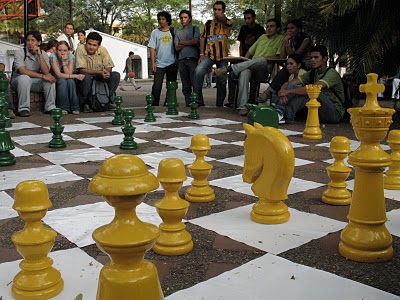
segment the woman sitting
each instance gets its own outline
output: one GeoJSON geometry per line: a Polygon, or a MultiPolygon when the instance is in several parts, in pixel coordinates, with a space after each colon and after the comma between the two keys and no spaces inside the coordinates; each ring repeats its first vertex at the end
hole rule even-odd
{"type": "Polygon", "coordinates": [[[68,114],[70,111],[73,114],[79,114],[79,100],[76,88],[75,79],[83,80],[85,75],[81,74],[73,74],[74,69],[75,59],[74,55],[70,53],[70,49],[68,43],[65,41],[61,41],[57,43],[56,49],[56,53],[52,53],[50,57],[50,61],[52,73],[56,78],[56,103],[57,107],[61,108],[63,114],[68,114]]]}

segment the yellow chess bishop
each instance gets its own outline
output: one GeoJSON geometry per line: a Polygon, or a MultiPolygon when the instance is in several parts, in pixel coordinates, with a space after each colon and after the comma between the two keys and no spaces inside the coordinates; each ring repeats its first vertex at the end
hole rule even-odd
{"type": "Polygon", "coordinates": [[[144,162],[136,156],[125,154],[120,154],[107,159],[102,165],[99,172],[91,181],[89,185],[89,190],[94,193],[102,195],[106,202],[115,209],[115,216],[111,223],[97,228],[92,235],[99,249],[110,256],[111,262],[103,267],[100,273],[97,295],[98,300],[122,299],[126,300],[141,299],[164,299],[159,281],[156,267],[150,262],[144,259],[145,252],[149,250],[154,245],[159,234],[158,226],[142,222],[136,215],[136,206],[142,202],[147,192],[157,189],[159,185],[157,178],[149,172],[144,162]]]}
{"type": "Polygon", "coordinates": [[[24,228],[12,236],[12,241],[16,246],[17,250],[24,258],[20,264],[21,270],[14,278],[12,288],[12,295],[17,299],[49,299],[54,297],[62,291],[64,284],[59,271],[52,267],[53,260],[47,256],[54,244],[57,234],[54,230],[44,227],[41,221],[46,214],[48,210],[52,205],[49,199],[48,190],[46,186],[42,181],[35,180],[21,182],[17,186],[15,192],[15,201],[13,207],[18,213],[21,218],[26,222],[24,228]]]}
{"type": "Polygon", "coordinates": [[[351,116],[351,123],[357,137],[361,142],[360,146],[350,155],[348,162],[355,167],[355,177],[353,197],[348,214],[349,223],[342,232],[339,247],[340,254],[349,259],[361,262],[377,262],[389,260],[393,257],[392,237],[384,224],[387,220],[384,195],[383,178],[383,171],[390,163],[390,156],[380,147],[380,141],[384,139],[392,122],[393,109],[379,107],[376,93],[384,91],[384,84],[377,84],[378,74],[367,74],[367,84],[360,85],[360,91],[367,94],[365,105],[361,108],[352,108],[348,109],[351,116]]]}
{"type": "Polygon", "coordinates": [[[391,157],[391,164],[384,178],[384,189],[400,190],[400,130],[390,130],[387,141],[392,150],[391,157]]]}
{"type": "Polygon", "coordinates": [[[243,182],[252,183],[252,190],[259,200],[253,207],[250,217],[255,222],[265,224],[277,224],[286,222],[290,219],[290,215],[287,205],[282,202],[288,198],[287,192],[289,185],[294,173],[294,153],[292,145],[286,136],[276,128],[270,127],[264,127],[258,123],[254,123],[254,127],[248,124],[243,125],[247,136],[244,145],[245,158],[243,172],[243,182]]]}
{"type": "Polygon", "coordinates": [[[320,128],[320,125],[318,112],[321,105],[317,99],[321,91],[322,86],[318,85],[306,85],[307,93],[310,99],[306,104],[308,111],[306,123],[306,127],[303,132],[303,138],[307,139],[318,140],[322,139],[322,132],[320,128]]]}
{"type": "Polygon", "coordinates": [[[159,227],[160,229],[160,235],[153,249],[154,252],[164,255],[180,255],[188,253],[193,249],[193,243],[191,235],[185,230],[186,226],[182,221],[187,211],[190,204],[179,196],[178,192],[182,186],[183,182],[187,179],[183,162],[179,159],[173,158],[169,158],[161,161],[158,168],[158,175],[157,177],[165,191],[165,195],[161,200],[156,202],[155,206],[163,222],[159,227]]]}

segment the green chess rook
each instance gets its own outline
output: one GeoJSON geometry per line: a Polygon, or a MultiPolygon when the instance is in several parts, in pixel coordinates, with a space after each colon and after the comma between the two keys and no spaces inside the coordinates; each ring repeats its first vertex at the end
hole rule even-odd
{"type": "Polygon", "coordinates": [[[178,115],[178,113],[177,106],[178,106],[177,102],[176,91],[178,87],[178,86],[177,82],[167,82],[167,110],[166,114],[169,115],[178,115]]]}
{"type": "Polygon", "coordinates": [[[114,101],[116,106],[116,108],[114,112],[115,114],[114,118],[112,121],[112,125],[124,125],[123,112],[121,105],[123,101],[121,96],[116,96],[114,101]]]}
{"type": "Polygon", "coordinates": [[[4,99],[0,99],[0,166],[8,166],[13,165],[16,163],[16,159],[14,155],[9,151],[15,148],[12,142],[11,137],[9,132],[5,130],[6,125],[6,121],[5,117],[3,113],[4,103],[4,99]]]}
{"type": "Polygon", "coordinates": [[[3,101],[4,105],[2,111],[6,123],[5,127],[8,128],[13,126],[9,117],[8,110],[8,87],[9,83],[6,78],[5,73],[4,75],[3,71],[0,71],[0,100],[3,101]]]}
{"type": "Polygon", "coordinates": [[[52,117],[54,121],[54,125],[50,126],[50,129],[53,134],[52,139],[49,143],[49,148],[62,148],[66,147],[66,144],[62,137],[62,133],[65,127],[60,124],[60,120],[62,116],[62,110],[59,108],[55,108],[51,110],[51,117],[52,117]]]}
{"type": "Polygon", "coordinates": [[[147,113],[146,114],[144,121],[145,122],[155,122],[156,120],[156,119],[153,112],[154,112],[154,107],[152,104],[154,99],[153,95],[149,94],[150,95],[146,95],[146,100],[147,104],[145,109],[147,113]]]}
{"type": "Polygon", "coordinates": [[[190,105],[191,111],[189,115],[188,114],[188,118],[193,119],[199,119],[199,114],[197,112],[198,103],[197,105],[198,97],[197,93],[193,92],[192,92],[190,96],[190,105]]]}
{"type": "Polygon", "coordinates": [[[134,140],[133,135],[135,131],[136,128],[132,125],[132,120],[134,116],[134,111],[131,109],[125,109],[123,113],[124,118],[125,122],[125,126],[122,129],[124,136],[123,140],[120,145],[120,149],[127,150],[132,150],[137,149],[137,144],[134,140]]]}

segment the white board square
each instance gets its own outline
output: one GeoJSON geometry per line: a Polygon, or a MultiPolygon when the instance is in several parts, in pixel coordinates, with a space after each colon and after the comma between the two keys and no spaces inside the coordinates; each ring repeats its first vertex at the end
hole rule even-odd
{"type": "Polygon", "coordinates": [[[12,218],[18,216],[18,213],[12,207],[14,203],[14,199],[5,192],[1,190],[0,195],[0,220],[5,219],[12,218]]]}
{"type": "MultiPolygon", "coordinates": [[[[124,138],[124,134],[119,134],[117,135],[105,136],[90,138],[83,138],[78,140],[82,142],[91,145],[95,147],[104,147],[120,145],[124,138]]],[[[134,141],[139,144],[142,143],[146,143],[147,141],[137,138],[134,137],[134,141]]]]}
{"type": "Polygon", "coordinates": [[[198,127],[191,126],[187,127],[175,128],[170,128],[169,130],[181,133],[183,133],[191,135],[203,134],[208,135],[224,133],[230,132],[232,131],[224,129],[213,127],[204,126],[198,127]]]}
{"type": "MultiPolygon", "coordinates": [[[[52,140],[53,133],[45,133],[47,134],[28,135],[13,137],[12,140],[22,146],[35,144],[48,143],[52,140]]],[[[67,141],[74,140],[73,138],[67,135],[63,134],[62,133],[62,137],[64,141],[67,141]]]]}
{"type": "Polygon", "coordinates": [[[66,164],[79,163],[83,162],[104,160],[114,155],[114,154],[110,152],[103,149],[95,148],[87,148],[83,149],[79,149],[59,151],[55,152],[39,153],[38,155],[42,156],[45,159],[55,164],[60,164],[58,165],[66,164]]]}

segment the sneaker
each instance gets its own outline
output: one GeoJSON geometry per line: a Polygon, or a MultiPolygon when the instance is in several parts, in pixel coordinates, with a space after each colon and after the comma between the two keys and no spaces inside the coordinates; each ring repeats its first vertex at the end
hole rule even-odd
{"type": "Polygon", "coordinates": [[[88,104],[84,104],[83,111],[85,113],[92,113],[93,111],[88,104]]]}
{"type": "Polygon", "coordinates": [[[233,106],[233,103],[228,103],[230,102],[226,103],[225,102],[224,106],[230,108],[234,107],[233,106]]]}
{"type": "Polygon", "coordinates": [[[20,117],[28,117],[30,116],[30,112],[27,110],[21,110],[23,111],[19,111],[18,114],[20,117]]]}
{"type": "Polygon", "coordinates": [[[69,114],[68,113],[68,111],[64,110],[62,110],[62,114],[65,115],[69,114]]]}
{"type": "Polygon", "coordinates": [[[242,116],[247,116],[248,112],[248,110],[246,109],[239,109],[239,115],[242,116]]]}
{"type": "Polygon", "coordinates": [[[76,111],[72,111],[72,114],[77,115],[80,113],[78,110],[76,111]]]}
{"type": "Polygon", "coordinates": [[[271,99],[271,93],[267,90],[266,90],[256,98],[256,101],[259,103],[263,103],[267,102],[268,99],[271,99]]]}
{"type": "Polygon", "coordinates": [[[115,110],[116,109],[116,105],[114,103],[110,103],[108,109],[109,110],[115,110]]]}
{"type": "Polygon", "coordinates": [[[125,91],[127,90],[121,86],[120,89],[120,90],[125,91]]]}
{"type": "Polygon", "coordinates": [[[223,68],[219,68],[215,70],[215,75],[218,77],[226,76],[228,73],[228,71],[227,67],[221,67],[223,68]]]}
{"type": "Polygon", "coordinates": [[[286,123],[283,113],[278,112],[279,125],[280,124],[285,124],[286,123]]]}
{"type": "Polygon", "coordinates": [[[13,109],[8,109],[9,118],[11,119],[15,119],[16,117],[15,113],[14,113],[13,109]]]}
{"type": "Polygon", "coordinates": [[[139,86],[134,89],[137,90],[138,90],[142,87],[140,86],[139,86]]]}

